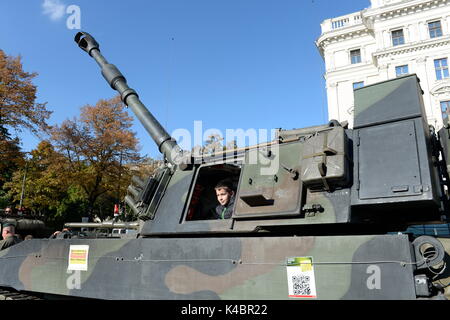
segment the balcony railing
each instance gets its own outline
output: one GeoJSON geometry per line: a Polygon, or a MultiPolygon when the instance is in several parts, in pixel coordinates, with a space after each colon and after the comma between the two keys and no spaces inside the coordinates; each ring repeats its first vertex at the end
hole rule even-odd
{"type": "Polygon", "coordinates": [[[357,12],[359,13],[355,13],[331,19],[328,19],[323,22],[321,26],[322,30],[322,33],[328,32],[333,30],[340,29],[346,27],[355,25],[362,24],[361,12],[357,12]]]}

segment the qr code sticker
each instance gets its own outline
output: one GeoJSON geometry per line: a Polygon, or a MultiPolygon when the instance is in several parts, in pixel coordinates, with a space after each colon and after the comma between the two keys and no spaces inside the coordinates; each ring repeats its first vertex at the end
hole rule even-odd
{"type": "Polygon", "coordinates": [[[315,280],[314,267],[312,257],[288,257],[286,263],[287,272],[288,292],[288,296],[292,298],[310,298],[314,299],[318,297],[317,296],[315,280]]]}
{"type": "Polygon", "coordinates": [[[308,276],[303,275],[299,275],[297,276],[292,276],[293,292],[294,296],[307,296],[311,295],[311,278],[308,276]]]}

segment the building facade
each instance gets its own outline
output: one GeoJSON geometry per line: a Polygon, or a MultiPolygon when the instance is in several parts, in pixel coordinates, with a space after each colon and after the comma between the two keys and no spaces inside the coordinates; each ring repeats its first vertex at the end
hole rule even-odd
{"type": "Polygon", "coordinates": [[[353,90],[362,86],[390,79],[407,74],[417,74],[424,93],[424,100],[428,122],[438,130],[443,126],[443,117],[450,113],[450,76],[448,67],[450,56],[450,0],[371,0],[370,7],[361,11],[323,21],[321,25],[322,33],[316,42],[318,48],[325,62],[325,76],[327,92],[329,120],[349,121],[349,126],[353,127],[353,90]]]}

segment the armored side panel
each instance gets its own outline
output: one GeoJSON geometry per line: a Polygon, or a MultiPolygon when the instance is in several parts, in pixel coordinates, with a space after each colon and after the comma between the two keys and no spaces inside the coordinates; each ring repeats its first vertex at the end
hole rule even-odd
{"type": "Polygon", "coordinates": [[[187,171],[176,171],[170,178],[162,182],[168,185],[164,186],[161,186],[161,192],[159,195],[158,203],[154,205],[155,214],[153,219],[146,221],[141,231],[141,235],[156,234],[167,234],[179,232],[178,228],[180,223],[181,215],[186,205],[188,193],[189,188],[190,189],[195,172],[194,170],[189,170],[187,171]]]}
{"type": "Polygon", "coordinates": [[[299,214],[301,207],[302,184],[299,178],[299,174],[301,162],[301,156],[303,145],[299,143],[288,143],[290,144],[277,145],[273,146],[264,153],[260,150],[255,149],[247,153],[240,181],[234,218],[239,218],[296,215],[299,214]]]}
{"type": "MultiPolygon", "coordinates": [[[[450,155],[450,150],[449,146],[450,140],[450,126],[448,116],[443,119],[444,125],[439,132],[439,139],[443,150],[442,155],[444,164],[448,164],[449,163],[450,155]]],[[[447,173],[450,173],[450,165],[446,165],[447,173]]]]}
{"type": "MultiPolygon", "coordinates": [[[[418,297],[415,275],[424,257],[415,257],[413,248],[406,235],[387,235],[367,236],[298,237],[170,238],[143,238],[130,240],[112,239],[30,240],[0,252],[0,285],[7,285],[19,290],[92,298],[111,299],[359,299],[414,299],[418,297]]],[[[421,294],[429,294],[424,290],[420,290],[421,294]]]]}
{"type": "Polygon", "coordinates": [[[436,171],[431,162],[430,135],[423,104],[422,95],[418,80],[414,74],[405,77],[387,81],[355,90],[354,154],[354,171],[355,181],[352,191],[352,203],[355,211],[363,212],[382,211],[397,214],[392,219],[400,218],[401,214],[417,214],[418,219],[430,219],[434,213],[436,218],[440,199],[440,189],[436,175],[436,171]]]}
{"type": "Polygon", "coordinates": [[[420,87],[418,79],[416,75],[410,75],[398,78],[370,85],[354,90],[355,104],[354,129],[377,125],[406,119],[419,118],[425,115],[425,111],[422,96],[423,92],[420,87]]]}

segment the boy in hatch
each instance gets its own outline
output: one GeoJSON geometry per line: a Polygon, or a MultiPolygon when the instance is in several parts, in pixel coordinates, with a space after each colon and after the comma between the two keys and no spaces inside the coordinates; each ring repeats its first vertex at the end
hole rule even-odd
{"type": "Polygon", "coordinates": [[[231,181],[227,180],[221,180],[215,187],[216,194],[219,205],[215,207],[215,210],[213,210],[213,219],[228,219],[232,216],[235,199],[235,194],[233,190],[231,181]]]}

